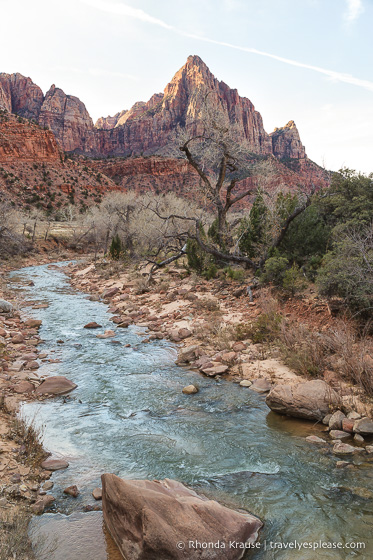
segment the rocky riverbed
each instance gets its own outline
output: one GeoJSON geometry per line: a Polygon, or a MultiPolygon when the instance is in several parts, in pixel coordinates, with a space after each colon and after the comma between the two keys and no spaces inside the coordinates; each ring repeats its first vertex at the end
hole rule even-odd
{"type": "MultiPolygon", "coordinates": [[[[223,500],[229,502],[242,486],[244,475],[239,480],[230,474],[252,470],[284,473],[277,479],[263,479],[263,486],[249,477],[251,490],[245,487],[245,501],[240,505],[235,498],[233,506],[243,505],[271,526],[275,510],[268,505],[268,496],[264,497],[265,486],[279,493],[292,469],[276,450],[272,462],[269,458],[275,441],[265,440],[273,429],[306,477],[309,467],[301,466],[306,455],[311,465],[310,480],[322,480],[323,488],[332,487],[331,479],[336,479],[338,492],[368,500],[370,489],[363,486],[361,476],[371,464],[369,405],[348,387],[327,387],[324,380],[308,382],[283,365],[275,354],[245,338],[239,341],[219,341],[219,348],[206,336],[218,305],[227,326],[233,326],[260,314],[259,303],[252,304],[244,294],[237,294],[237,285],[223,287],[203,281],[191,284],[178,269],[168,271],[169,285],[164,286],[164,277],[159,278],[149,292],[139,294],[138,285],[127,272],[114,279],[106,279],[91,265],[71,264],[65,269],[74,287],[89,293],[91,302],[64,291],[60,267],[50,266],[40,274],[32,269],[19,277],[31,296],[32,304],[23,308],[23,313],[43,316],[40,333],[46,342],[40,343],[38,325],[25,325],[19,317],[4,318],[5,339],[13,357],[3,360],[2,389],[7,410],[19,400],[41,399],[41,421],[47,423],[46,446],[70,464],[69,468],[55,471],[52,480],[55,486],[52,493],[41,487],[42,479],[51,475],[50,463],[38,468],[39,481],[25,493],[30,503],[45,502],[45,506],[70,513],[73,503],[84,509],[88,497],[97,485],[90,462],[95,452],[103,470],[111,463],[111,471],[123,476],[162,477],[169,476],[211,491],[215,498],[221,491],[223,500]],[[109,443],[107,455],[104,449],[105,438],[100,442],[94,425],[87,422],[91,416],[116,438],[116,423],[135,421],[136,431],[121,435],[128,446],[129,458],[117,448],[118,460],[113,463],[109,443]],[[71,398],[59,397],[55,400],[46,400],[42,394],[43,378],[50,375],[79,386],[71,398]],[[266,426],[261,425],[268,411],[264,398],[270,406],[285,407],[285,413],[307,418],[305,411],[314,411],[316,425],[269,414],[266,426]],[[257,436],[256,456],[231,448],[241,423],[251,432],[241,434],[244,441],[253,446],[252,434],[257,436]],[[111,404],[109,416],[104,413],[108,393],[108,374],[121,398],[121,405],[111,404]],[[217,470],[204,463],[215,447],[219,475],[227,478],[212,491],[217,470]],[[90,370],[90,380],[76,367],[91,368],[89,356],[90,348],[106,371],[90,370]],[[184,366],[171,370],[170,359],[161,353],[170,344],[178,350],[177,361],[184,366]],[[85,457],[82,461],[76,457],[69,437],[73,429],[85,457]],[[354,484],[348,483],[343,493],[337,472],[354,473],[354,484]],[[35,302],[31,277],[45,289],[42,302],[35,302]],[[207,451],[189,464],[196,451],[189,441],[191,437],[207,451]],[[63,308],[76,301],[78,320],[70,314],[63,317],[63,308]],[[32,383],[33,389],[18,394],[14,390],[22,382],[32,383]],[[53,298],[54,273],[57,304],[55,312],[44,299],[53,298]],[[138,382],[130,385],[134,402],[121,392],[131,379],[138,382]],[[174,433],[175,423],[181,429],[178,418],[183,419],[190,432],[174,433]],[[7,370],[6,363],[10,364],[23,360],[19,372],[7,370]],[[141,423],[149,432],[146,458],[141,423]],[[335,475],[325,477],[324,463],[327,457],[328,469],[336,467],[335,475]],[[100,389],[101,397],[90,395],[89,384],[100,389]],[[264,412],[261,420],[249,413],[250,408],[264,412]],[[73,352],[89,361],[79,367],[73,352]],[[134,366],[136,354],[144,372],[140,374],[134,366]],[[119,361],[124,363],[131,377],[124,376],[119,361]],[[87,411],[76,413],[81,399],[87,411]],[[104,318],[102,302],[107,304],[110,312],[104,318]],[[19,334],[24,337],[23,344],[11,340],[19,334]],[[217,443],[219,430],[225,452],[217,443]],[[64,418],[64,435],[57,418],[64,418]],[[34,359],[25,358],[32,346],[34,359]],[[153,385],[157,377],[162,386],[153,385]],[[49,494],[57,498],[54,506],[49,494]],[[46,272],[51,286],[45,284],[46,272]],[[52,323],[60,320],[62,328],[52,323]],[[33,361],[41,367],[28,366],[33,361]],[[103,375],[97,386],[96,377],[103,375]],[[209,421],[214,417],[214,429],[209,421]]],[[[23,407],[28,419],[36,412],[36,404],[23,407]]],[[[288,510],[297,511],[296,500],[288,498],[288,510]]],[[[304,480],[300,485],[305,490],[309,483],[304,480]]],[[[354,525],[354,534],[362,536],[354,525]]],[[[330,318],[325,312],[325,325],[330,318]]]]}

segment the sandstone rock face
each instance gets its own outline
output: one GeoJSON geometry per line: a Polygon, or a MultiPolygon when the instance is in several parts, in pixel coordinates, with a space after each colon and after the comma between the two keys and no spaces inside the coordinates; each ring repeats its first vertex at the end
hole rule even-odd
{"type": "Polygon", "coordinates": [[[62,153],[52,132],[42,129],[38,126],[30,122],[19,122],[13,115],[9,115],[6,120],[0,120],[0,160],[2,163],[7,162],[17,162],[20,160],[30,162],[38,161],[56,163],[61,161],[62,153]]]}
{"type": "Polygon", "coordinates": [[[274,132],[270,134],[272,141],[272,151],[275,156],[281,159],[301,159],[306,158],[306,154],[305,149],[301,142],[298,130],[294,122],[295,121],[289,121],[283,128],[275,128],[274,132]]]}
{"type": "Polygon", "coordinates": [[[85,146],[89,146],[90,138],[93,128],[93,122],[83,103],[76,97],[70,95],[66,95],[63,90],[52,85],[46,95],[40,111],[39,120],[39,124],[52,130],[61,146],[66,151],[87,151],[85,146]]]}
{"type": "MultiPolygon", "coordinates": [[[[43,158],[60,157],[49,130],[53,132],[61,150],[93,156],[112,157],[135,156],[124,160],[95,162],[97,171],[105,173],[122,188],[150,189],[154,191],[171,191],[183,195],[199,183],[195,171],[182,159],[167,156],[176,126],[186,127],[192,134],[201,132],[201,121],[199,117],[205,93],[209,92],[215,110],[227,116],[234,128],[237,139],[247,142],[250,152],[269,157],[275,168],[274,183],[286,183],[290,188],[301,183],[307,188],[308,184],[325,186],[329,180],[324,171],[307,158],[296,127],[293,121],[269,135],[264,129],[261,115],[257,112],[249,99],[239,96],[238,92],[215,78],[206,65],[198,56],[190,56],[185,64],[175,75],[162,93],[155,94],[146,102],[137,102],[128,110],[121,111],[112,117],[99,118],[95,127],[84,104],[76,97],[66,94],[53,84],[46,95],[30,79],[18,74],[0,74],[0,108],[34,119],[43,127],[47,128],[39,139],[33,136],[17,144],[18,156],[31,157],[42,154],[43,158]],[[144,158],[139,155],[152,156],[144,158]]],[[[16,153],[12,142],[12,147],[0,148],[0,160],[5,153],[16,153]]],[[[239,182],[241,190],[247,190],[251,178],[239,182]]]]}
{"type": "Polygon", "coordinates": [[[28,118],[37,119],[40,125],[53,131],[61,147],[66,151],[76,151],[90,155],[114,156],[151,154],[168,144],[171,134],[177,125],[185,126],[193,134],[200,132],[201,126],[199,115],[206,90],[213,92],[215,108],[228,116],[230,122],[237,128],[237,137],[247,141],[251,151],[258,154],[267,155],[272,154],[280,158],[305,159],[306,155],[294,122],[290,121],[285,127],[276,129],[270,136],[264,129],[262,118],[249,99],[239,96],[238,92],[215,78],[205,63],[197,56],[189,56],[186,63],[174,76],[162,93],[155,94],[146,102],[136,102],[131,109],[121,111],[112,117],[100,118],[94,126],[84,104],[76,97],[66,94],[53,84],[44,97],[41,89],[29,79],[19,74],[0,74],[0,105],[10,112],[15,112],[28,118]]]}
{"type": "Polygon", "coordinates": [[[16,113],[24,118],[37,120],[39,115],[44,96],[42,90],[28,78],[18,73],[10,74],[0,73],[0,108],[4,108],[11,113],[16,113]]]}
{"type": "Polygon", "coordinates": [[[275,386],[270,392],[266,398],[266,402],[271,410],[285,415],[308,419],[321,421],[329,411],[330,407],[337,406],[340,402],[340,397],[331,387],[321,380],[314,380],[294,385],[287,384],[275,386]]]}
{"type": "Polygon", "coordinates": [[[245,543],[255,542],[258,532],[262,525],[260,520],[249,514],[236,512],[221,505],[214,501],[203,499],[180,483],[172,480],[157,481],[137,480],[125,481],[112,474],[103,474],[102,482],[103,515],[107,527],[123,556],[128,560],[167,560],[196,559],[233,560],[242,558],[244,551],[228,548],[229,540],[245,543]],[[226,549],[213,549],[195,550],[188,544],[195,541],[204,542],[226,542],[226,549]]]}

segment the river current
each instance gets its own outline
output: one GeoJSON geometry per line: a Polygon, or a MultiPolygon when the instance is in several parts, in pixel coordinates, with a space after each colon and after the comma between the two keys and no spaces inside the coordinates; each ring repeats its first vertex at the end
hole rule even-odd
{"type": "Polygon", "coordinates": [[[101,512],[82,513],[83,506],[94,501],[90,492],[100,484],[100,474],[109,471],[125,478],[174,478],[231,507],[246,509],[263,520],[265,525],[260,534],[261,548],[247,554],[247,558],[284,560],[345,559],[356,558],[367,560],[373,557],[373,463],[361,457],[351,459],[357,466],[353,469],[336,469],[337,456],[305,441],[307,434],[319,435],[322,427],[277,415],[269,411],[263,396],[229,381],[206,378],[195,372],[175,365],[176,348],[166,340],[142,344],[146,329],[135,325],[122,330],[109,321],[108,307],[100,302],[90,301],[86,295],[71,288],[62,269],[44,265],[20,269],[9,276],[14,290],[22,289],[25,300],[49,304],[49,308],[33,310],[26,306],[24,312],[43,321],[40,333],[43,342],[38,348],[60,363],[43,362],[37,373],[47,375],[64,375],[79,385],[70,395],[23,405],[23,417],[44,429],[44,445],[54,456],[67,458],[70,467],[53,475],[54,488],[51,492],[56,498],[55,512],[34,519],[32,531],[35,541],[40,534],[55,541],[47,560],[118,560],[120,556],[103,530],[101,512]],[[304,543],[340,543],[343,548],[295,549],[288,545],[304,543]],[[76,499],[63,494],[63,488],[76,483],[81,493],[76,499]],[[182,394],[182,388],[190,384],[198,385],[199,393],[190,396],[182,394]],[[115,330],[116,338],[98,339],[95,335],[109,328],[115,330]],[[98,322],[103,329],[93,331],[82,328],[90,321],[98,322]],[[362,543],[366,549],[357,550],[354,543],[362,543]]]}

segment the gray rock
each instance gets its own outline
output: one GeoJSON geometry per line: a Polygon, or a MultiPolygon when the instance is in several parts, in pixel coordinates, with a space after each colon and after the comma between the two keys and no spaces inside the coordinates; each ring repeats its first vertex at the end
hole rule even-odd
{"type": "Polygon", "coordinates": [[[322,422],[324,425],[329,426],[329,423],[331,416],[332,418],[332,414],[328,414],[323,418],[322,422]]]}
{"type": "Polygon", "coordinates": [[[56,395],[60,395],[68,393],[77,387],[77,385],[65,377],[63,376],[51,376],[46,379],[36,390],[36,394],[40,395],[47,394],[56,395]]]}
{"type": "Polygon", "coordinates": [[[31,506],[32,511],[36,514],[42,514],[46,508],[50,506],[55,500],[55,498],[51,495],[46,494],[46,495],[39,497],[37,501],[31,506]]]}
{"type": "Polygon", "coordinates": [[[4,300],[0,299],[0,313],[9,313],[13,311],[13,306],[11,303],[4,300]]]}
{"type": "Polygon", "coordinates": [[[362,437],[360,434],[355,434],[354,436],[354,440],[359,443],[364,443],[365,439],[364,441],[363,435],[362,437]]]}
{"type": "Polygon", "coordinates": [[[370,418],[366,417],[360,419],[355,421],[353,428],[353,432],[361,434],[366,435],[372,435],[373,433],[373,422],[370,418]]]}
{"type": "Polygon", "coordinates": [[[285,415],[321,421],[326,415],[331,407],[337,406],[340,402],[340,397],[329,385],[322,380],[313,380],[294,385],[286,384],[274,386],[266,398],[266,402],[271,410],[285,415]]]}
{"type": "Polygon", "coordinates": [[[373,445],[370,445],[365,447],[365,451],[369,454],[373,454],[373,445]]]}
{"type": "Polygon", "coordinates": [[[92,492],[92,496],[93,496],[95,500],[101,500],[102,498],[102,488],[96,487],[92,492]]]}
{"type": "Polygon", "coordinates": [[[355,411],[352,411],[347,414],[347,418],[352,420],[356,420],[361,418],[361,415],[359,414],[355,411]]]}
{"type": "Polygon", "coordinates": [[[344,468],[350,465],[351,464],[347,461],[337,461],[336,466],[338,468],[344,468]]]}
{"type": "Polygon", "coordinates": [[[41,467],[46,470],[53,471],[64,469],[68,467],[69,463],[66,461],[62,459],[47,459],[41,463],[41,467]]]}
{"type": "Polygon", "coordinates": [[[199,346],[198,345],[194,345],[181,349],[179,352],[177,363],[181,364],[184,363],[189,363],[193,361],[201,355],[201,350],[199,346]]]}
{"type": "Polygon", "coordinates": [[[245,379],[241,381],[240,381],[239,385],[242,387],[250,387],[252,384],[253,383],[249,380],[245,379]]]}
{"type": "Polygon", "coordinates": [[[336,442],[333,448],[333,452],[334,454],[343,455],[349,455],[357,453],[361,451],[361,449],[359,448],[354,447],[348,444],[341,442],[336,442]]]}
{"type": "Polygon", "coordinates": [[[310,435],[305,438],[307,442],[315,443],[319,443],[323,444],[327,442],[323,439],[319,437],[314,435],[310,435]]]}
{"type": "Polygon", "coordinates": [[[188,550],[188,541],[195,541],[203,543],[222,541],[236,541],[240,543],[255,543],[262,524],[259,519],[246,512],[238,512],[223,506],[213,500],[202,498],[179,482],[167,479],[162,481],[138,480],[123,480],[112,474],[103,474],[102,482],[103,513],[105,524],[124,557],[128,560],[153,559],[183,560],[189,559],[239,560],[245,551],[232,548],[193,551],[188,550]]]}
{"type": "Polygon", "coordinates": [[[345,417],[345,414],[339,410],[337,410],[337,411],[333,413],[329,421],[329,426],[331,430],[341,430],[342,428],[342,422],[345,417]]]}
{"type": "Polygon", "coordinates": [[[269,380],[265,378],[259,378],[254,380],[250,388],[251,389],[259,393],[267,393],[271,390],[272,386],[269,380]]]}
{"type": "Polygon", "coordinates": [[[329,433],[330,437],[331,437],[334,439],[340,440],[345,439],[351,437],[351,434],[348,433],[340,430],[331,430],[329,433]]]}

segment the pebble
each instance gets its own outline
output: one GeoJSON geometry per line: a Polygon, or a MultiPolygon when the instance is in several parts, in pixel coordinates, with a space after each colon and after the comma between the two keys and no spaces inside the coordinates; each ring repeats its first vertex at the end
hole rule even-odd
{"type": "Polygon", "coordinates": [[[182,392],[185,394],[194,394],[198,392],[198,388],[193,385],[188,385],[182,389],[182,392]]]}
{"type": "Polygon", "coordinates": [[[92,496],[93,496],[95,500],[101,500],[102,498],[102,488],[96,487],[92,492],[92,496]]]}
{"type": "Polygon", "coordinates": [[[63,490],[63,493],[71,496],[75,498],[80,494],[78,487],[75,485],[73,485],[68,487],[63,490]]]}
{"type": "Polygon", "coordinates": [[[250,387],[252,384],[253,383],[249,380],[243,379],[245,380],[240,381],[239,385],[242,387],[250,387]]]}
{"type": "Polygon", "coordinates": [[[327,442],[323,439],[319,437],[314,435],[310,435],[305,438],[307,442],[316,443],[325,443],[327,442]]]}

